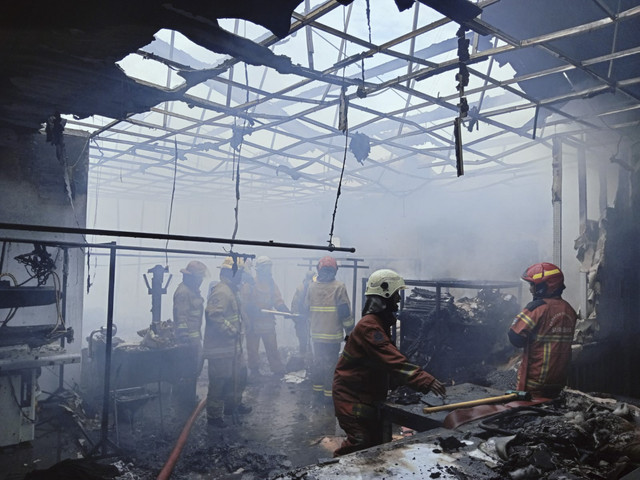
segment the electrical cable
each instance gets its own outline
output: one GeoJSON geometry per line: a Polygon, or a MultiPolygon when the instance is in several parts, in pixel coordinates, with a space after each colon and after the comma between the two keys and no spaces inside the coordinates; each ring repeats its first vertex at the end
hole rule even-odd
{"type": "Polygon", "coordinates": [[[337,211],[338,204],[338,200],[341,194],[341,189],[346,161],[347,152],[348,146],[348,127],[345,131],[345,142],[343,162],[338,186],[332,219],[328,242],[331,249],[334,246],[332,241],[335,223],[335,219],[337,211]]]}
{"type": "MultiPolygon", "coordinates": [[[[178,150],[177,143],[177,139],[174,135],[174,165],[173,180],[171,197],[169,213],[167,231],[167,235],[171,234],[170,233],[170,228],[171,224],[175,193],[177,173],[178,150]]],[[[168,253],[169,252],[165,251],[165,264],[168,268],[168,253]]],[[[167,239],[165,245],[165,249],[169,249],[168,248],[169,239],[167,239]]]]}
{"type": "MultiPolygon", "coordinates": [[[[237,146],[237,151],[234,147],[233,165],[235,168],[235,189],[236,201],[234,209],[234,228],[231,239],[235,240],[239,225],[239,211],[240,189],[240,158],[242,146],[244,139],[244,135],[248,120],[244,119],[242,129],[242,135],[240,136],[240,140],[237,146]],[[236,155],[236,150],[237,152],[237,158],[236,155]]],[[[246,103],[249,104],[249,88],[248,71],[246,63],[244,64],[246,91],[246,103]]],[[[233,243],[231,243],[230,252],[233,250],[233,243]]],[[[232,180],[234,176],[232,172],[232,180]]]]}
{"type": "MultiPolygon", "coordinates": [[[[5,326],[15,315],[18,309],[17,307],[9,308],[9,313],[8,311],[7,315],[0,325],[0,328],[5,326]]],[[[14,286],[18,286],[18,284],[17,280],[13,274],[6,272],[2,272],[4,273],[0,273],[0,279],[4,276],[10,277],[13,281],[14,282],[14,286]]]]}

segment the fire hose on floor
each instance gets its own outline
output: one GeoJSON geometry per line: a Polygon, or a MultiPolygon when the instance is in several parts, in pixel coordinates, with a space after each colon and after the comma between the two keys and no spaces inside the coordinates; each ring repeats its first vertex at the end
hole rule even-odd
{"type": "Polygon", "coordinates": [[[201,400],[185,424],[179,437],[170,455],[162,469],[158,475],[156,480],[165,480],[169,479],[175,465],[185,444],[193,424],[198,416],[204,408],[206,404],[206,397],[201,400]]]}

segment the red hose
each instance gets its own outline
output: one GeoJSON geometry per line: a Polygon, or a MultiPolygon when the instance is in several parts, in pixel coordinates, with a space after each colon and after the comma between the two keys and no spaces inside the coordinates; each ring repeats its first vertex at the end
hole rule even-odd
{"type": "Polygon", "coordinates": [[[202,400],[201,400],[187,421],[170,455],[162,469],[158,475],[156,480],[168,480],[185,444],[191,429],[197,417],[204,408],[206,404],[206,397],[202,400]]]}

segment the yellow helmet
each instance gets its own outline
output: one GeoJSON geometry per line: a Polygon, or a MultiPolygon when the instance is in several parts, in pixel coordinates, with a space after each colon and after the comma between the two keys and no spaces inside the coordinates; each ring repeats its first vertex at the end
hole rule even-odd
{"type": "MultiPolygon", "coordinates": [[[[224,260],[222,264],[221,264],[219,268],[224,269],[233,269],[234,267],[234,257],[229,256],[224,258],[224,260]]],[[[237,269],[240,270],[244,268],[244,259],[239,257],[235,257],[235,264],[237,269]]]]}

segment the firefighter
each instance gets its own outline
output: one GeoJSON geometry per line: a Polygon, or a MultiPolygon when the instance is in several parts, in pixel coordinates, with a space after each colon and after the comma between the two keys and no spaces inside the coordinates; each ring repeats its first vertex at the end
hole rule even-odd
{"type": "Polygon", "coordinates": [[[199,291],[204,278],[208,275],[208,269],[202,262],[194,260],[181,270],[183,278],[173,295],[173,317],[176,341],[189,346],[188,354],[192,363],[192,369],[193,375],[180,380],[174,387],[173,394],[177,408],[191,412],[196,405],[196,390],[197,380],[203,367],[202,354],[202,327],[204,307],[204,299],[199,291]]]}
{"type": "Polygon", "coordinates": [[[334,457],[360,450],[382,443],[382,428],[378,405],[385,401],[391,383],[395,386],[405,385],[424,393],[431,391],[437,395],[444,396],[446,392],[445,386],[431,375],[419,367],[408,362],[407,358],[400,352],[391,340],[391,326],[395,325],[401,289],[406,288],[403,278],[393,270],[383,269],[372,273],[368,280],[365,293],[366,299],[362,312],[363,316],[347,339],[346,344],[335,370],[333,385],[333,397],[335,413],[341,427],[348,436],[334,453],[334,457]]]}
{"type": "Polygon", "coordinates": [[[304,302],[309,286],[314,279],[315,273],[311,270],[307,272],[303,281],[297,288],[293,296],[291,304],[291,312],[298,315],[294,320],[295,331],[299,345],[299,352],[301,356],[306,357],[309,351],[310,336],[309,329],[309,323],[308,312],[305,312],[304,306],[304,302]]]}
{"type": "Polygon", "coordinates": [[[559,394],[566,382],[571,356],[571,349],[577,318],[577,314],[570,304],[560,297],[565,288],[563,271],[554,264],[544,262],[532,265],[526,269],[521,278],[529,284],[533,299],[515,318],[508,332],[509,341],[516,347],[523,348],[523,357],[518,371],[517,390],[530,392],[534,395],[553,398],[559,394]]]}
{"type": "Polygon", "coordinates": [[[311,372],[312,387],[318,398],[329,404],[331,403],[333,374],[339,356],[341,343],[354,327],[354,321],[351,311],[349,298],[344,283],[335,279],[338,268],[336,260],[330,256],[325,256],[318,261],[317,268],[317,277],[309,285],[304,304],[304,311],[308,312],[313,350],[313,356],[311,372]]]}
{"type": "Polygon", "coordinates": [[[247,372],[242,353],[243,327],[242,311],[238,293],[242,274],[243,260],[227,256],[220,267],[220,282],[216,284],[208,298],[205,314],[206,321],[203,350],[204,356],[208,361],[208,371],[209,381],[206,407],[207,421],[210,426],[221,428],[226,427],[223,414],[247,414],[252,409],[242,403],[242,395],[246,384],[247,372]]]}
{"type": "Polygon", "coordinates": [[[275,314],[261,311],[275,309],[282,312],[289,313],[289,309],[285,304],[279,289],[272,276],[272,260],[266,256],[259,256],[255,263],[256,276],[253,282],[248,282],[243,290],[243,299],[246,303],[247,321],[246,341],[249,370],[251,377],[260,377],[259,364],[259,350],[260,340],[262,340],[271,371],[275,377],[279,378],[283,376],[285,371],[278,349],[275,325],[275,314]]]}

